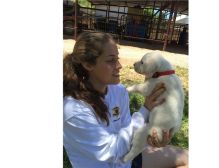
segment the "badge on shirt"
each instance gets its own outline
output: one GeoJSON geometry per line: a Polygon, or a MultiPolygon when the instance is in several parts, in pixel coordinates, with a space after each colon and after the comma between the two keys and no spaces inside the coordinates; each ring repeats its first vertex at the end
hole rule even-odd
{"type": "Polygon", "coordinates": [[[120,119],[120,108],[119,107],[115,107],[112,109],[112,113],[114,121],[116,121],[120,119]]]}

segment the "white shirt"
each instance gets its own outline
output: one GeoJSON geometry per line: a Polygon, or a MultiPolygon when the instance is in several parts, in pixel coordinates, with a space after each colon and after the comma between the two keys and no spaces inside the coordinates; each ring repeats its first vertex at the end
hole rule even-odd
{"type": "Polygon", "coordinates": [[[129,98],[128,93],[123,85],[119,84],[117,85],[109,85],[107,94],[104,99],[110,113],[108,126],[95,116],[94,109],[87,103],[81,100],[77,100],[69,96],[64,98],[64,146],[68,155],[70,161],[74,168],[131,168],[131,161],[127,163],[122,163],[121,158],[130,150],[132,137],[135,130],[142,127],[147,119],[149,114],[148,110],[142,106],[138,112],[135,112],[131,117],[129,106],[129,98]]]}

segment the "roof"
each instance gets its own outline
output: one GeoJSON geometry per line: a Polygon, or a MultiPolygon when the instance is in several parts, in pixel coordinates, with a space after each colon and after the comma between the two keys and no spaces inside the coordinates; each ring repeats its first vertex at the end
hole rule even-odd
{"type": "Polygon", "coordinates": [[[112,6],[122,6],[133,7],[137,6],[142,8],[147,7],[153,7],[154,3],[155,4],[155,8],[160,8],[161,6],[161,5],[165,8],[163,9],[170,10],[171,8],[171,4],[173,3],[178,4],[178,13],[186,15],[188,15],[188,0],[180,0],[176,1],[166,0],[167,1],[157,0],[153,1],[149,0],[87,0],[93,5],[106,5],[108,4],[112,6]]]}
{"type": "Polygon", "coordinates": [[[189,24],[189,18],[188,17],[184,17],[182,18],[178,17],[177,19],[176,17],[176,23],[179,24],[189,24]]]}

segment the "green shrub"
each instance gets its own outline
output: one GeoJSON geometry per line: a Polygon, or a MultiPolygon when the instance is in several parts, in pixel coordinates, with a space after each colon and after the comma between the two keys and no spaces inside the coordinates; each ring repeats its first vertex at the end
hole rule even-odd
{"type": "Polygon", "coordinates": [[[64,146],[63,149],[63,168],[72,168],[71,164],[69,160],[66,152],[64,146]]]}
{"type": "Polygon", "coordinates": [[[188,118],[189,113],[189,109],[188,111],[189,108],[189,104],[188,102],[189,100],[188,91],[185,91],[184,89],[184,94],[185,98],[184,103],[184,116],[182,117],[188,118]]]}
{"type": "Polygon", "coordinates": [[[183,118],[182,124],[180,129],[179,132],[177,132],[174,136],[171,141],[171,144],[185,149],[188,149],[189,144],[188,143],[188,118],[184,117],[186,118],[183,118]]]}
{"type": "Polygon", "coordinates": [[[144,102],[144,97],[141,95],[137,93],[132,93],[129,95],[130,99],[130,108],[131,114],[134,112],[138,111],[141,106],[144,102]]]}

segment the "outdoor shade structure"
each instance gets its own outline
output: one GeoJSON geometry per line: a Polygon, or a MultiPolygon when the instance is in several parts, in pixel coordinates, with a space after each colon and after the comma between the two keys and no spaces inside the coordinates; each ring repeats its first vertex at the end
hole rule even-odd
{"type": "Polygon", "coordinates": [[[136,0],[88,0],[90,7],[83,7],[79,5],[77,0],[75,0],[72,6],[70,7],[72,12],[68,13],[68,15],[64,8],[64,27],[68,22],[70,26],[75,39],[77,37],[77,33],[84,31],[101,31],[111,33],[115,38],[122,39],[136,40],[147,41],[155,41],[163,43],[163,50],[166,50],[167,43],[178,43],[182,29],[186,26],[188,32],[188,20],[184,19],[178,20],[176,22],[176,17],[180,15],[188,15],[188,0],[169,1],[171,0],[164,1],[136,0]]]}
{"type": "Polygon", "coordinates": [[[178,24],[182,24],[187,25],[189,24],[189,20],[188,17],[186,17],[176,20],[177,25],[178,24]]]}

